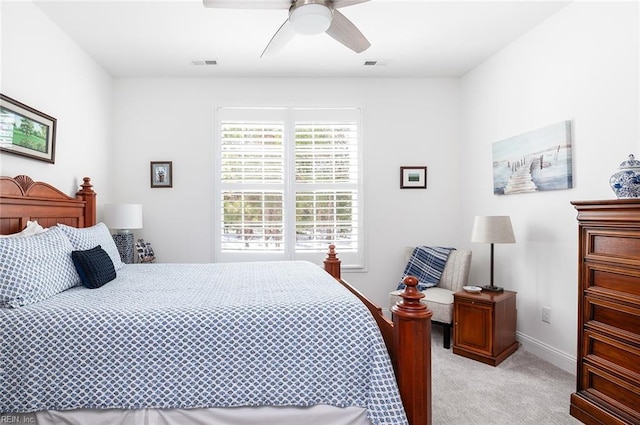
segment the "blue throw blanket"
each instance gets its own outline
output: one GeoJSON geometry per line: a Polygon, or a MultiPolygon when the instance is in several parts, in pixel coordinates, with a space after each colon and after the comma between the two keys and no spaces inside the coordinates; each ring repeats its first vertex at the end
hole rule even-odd
{"type": "Polygon", "coordinates": [[[403,281],[405,277],[410,275],[415,277],[419,280],[418,290],[423,291],[430,287],[437,286],[439,282],[449,255],[449,253],[456,248],[444,247],[417,246],[414,250],[406,266],[403,274],[398,285],[397,289],[405,289],[403,281]]]}

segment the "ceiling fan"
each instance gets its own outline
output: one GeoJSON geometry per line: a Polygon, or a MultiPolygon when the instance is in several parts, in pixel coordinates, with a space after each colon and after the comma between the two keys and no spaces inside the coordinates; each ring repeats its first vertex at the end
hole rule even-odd
{"type": "Polygon", "coordinates": [[[203,0],[204,7],[214,8],[257,9],[289,9],[289,17],[276,32],[262,53],[261,57],[274,54],[281,50],[296,34],[311,35],[325,32],[336,40],[357,53],[361,52],[370,47],[370,43],[354,24],[341,13],[337,9],[369,1],[370,0],[203,0]]]}

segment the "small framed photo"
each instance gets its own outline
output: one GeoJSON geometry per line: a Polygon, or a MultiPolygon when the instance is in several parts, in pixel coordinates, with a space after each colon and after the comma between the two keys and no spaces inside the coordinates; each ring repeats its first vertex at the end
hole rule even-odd
{"type": "Polygon", "coordinates": [[[0,94],[0,152],[18,155],[54,164],[55,158],[56,126],[57,119],[50,116],[17,101],[7,96],[0,94]]]}
{"type": "Polygon", "coordinates": [[[173,179],[172,161],[151,161],[150,164],[150,176],[151,188],[171,188],[173,179]]]}
{"type": "Polygon", "coordinates": [[[400,166],[400,188],[403,189],[426,189],[427,171],[427,166],[400,166]]]}

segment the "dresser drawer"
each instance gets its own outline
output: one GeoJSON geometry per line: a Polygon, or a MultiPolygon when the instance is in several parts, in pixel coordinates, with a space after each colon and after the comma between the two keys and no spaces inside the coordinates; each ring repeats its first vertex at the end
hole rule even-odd
{"type": "Polygon", "coordinates": [[[617,230],[605,228],[592,228],[588,227],[583,229],[584,233],[583,243],[586,244],[584,252],[585,259],[590,260],[597,260],[618,263],[640,265],[640,230],[617,230]]]}
{"type": "Polygon", "coordinates": [[[640,404],[640,388],[634,383],[619,377],[595,366],[585,363],[582,369],[582,380],[583,388],[581,392],[600,400],[600,407],[618,412],[619,416],[627,418],[630,423],[639,423],[640,419],[640,413],[637,409],[640,404]]]}
{"type": "Polygon", "coordinates": [[[640,308],[634,306],[621,304],[613,300],[602,297],[586,295],[584,299],[584,321],[585,331],[595,330],[613,337],[623,338],[631,343],[640,346],[640,308]]]}
{"type": "Polygon", "coordinates": [[[636,380],[640,380],[640,348],[629,345],[596,332],[587,331],[585,334],[583,355],[593,364],[597,364],[604,368],[617,371],[636,380]]]}
{"type": "Polygon", "coordinates": [[[612,265],[597,263],[585,263],[586,275],[586,285],[585,290],[589,288],[606,292],[614,291],[619,293],[623,296],[631,296],[630,301],[640,305],[640,270],[617,267],[612,265]]]}

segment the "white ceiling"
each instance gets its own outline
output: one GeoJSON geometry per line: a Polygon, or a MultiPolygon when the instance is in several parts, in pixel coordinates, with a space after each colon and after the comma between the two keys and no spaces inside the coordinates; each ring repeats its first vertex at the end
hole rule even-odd
{"type": "Polygon", "coordinates": [[[371,43],[371,47],[358,55],[325,34],[314,36],[298,36],[274,57],[259,57],[272,36],[287,17],[287,10],[232,10],[205,8],[201,0],[81,1],[36,0],[35,4],[114,77],[237,77],[241,76],[326,77],[460,77],[565,6],[570,1],[488,1],[376,0],[340,9],[342,13],[358,27],[371,43]],[[216,60],[217,66],[194,66],[191,61],[216,60]],[[364,66],[364,61],[377,60],[377,66],[364,66]]]}

